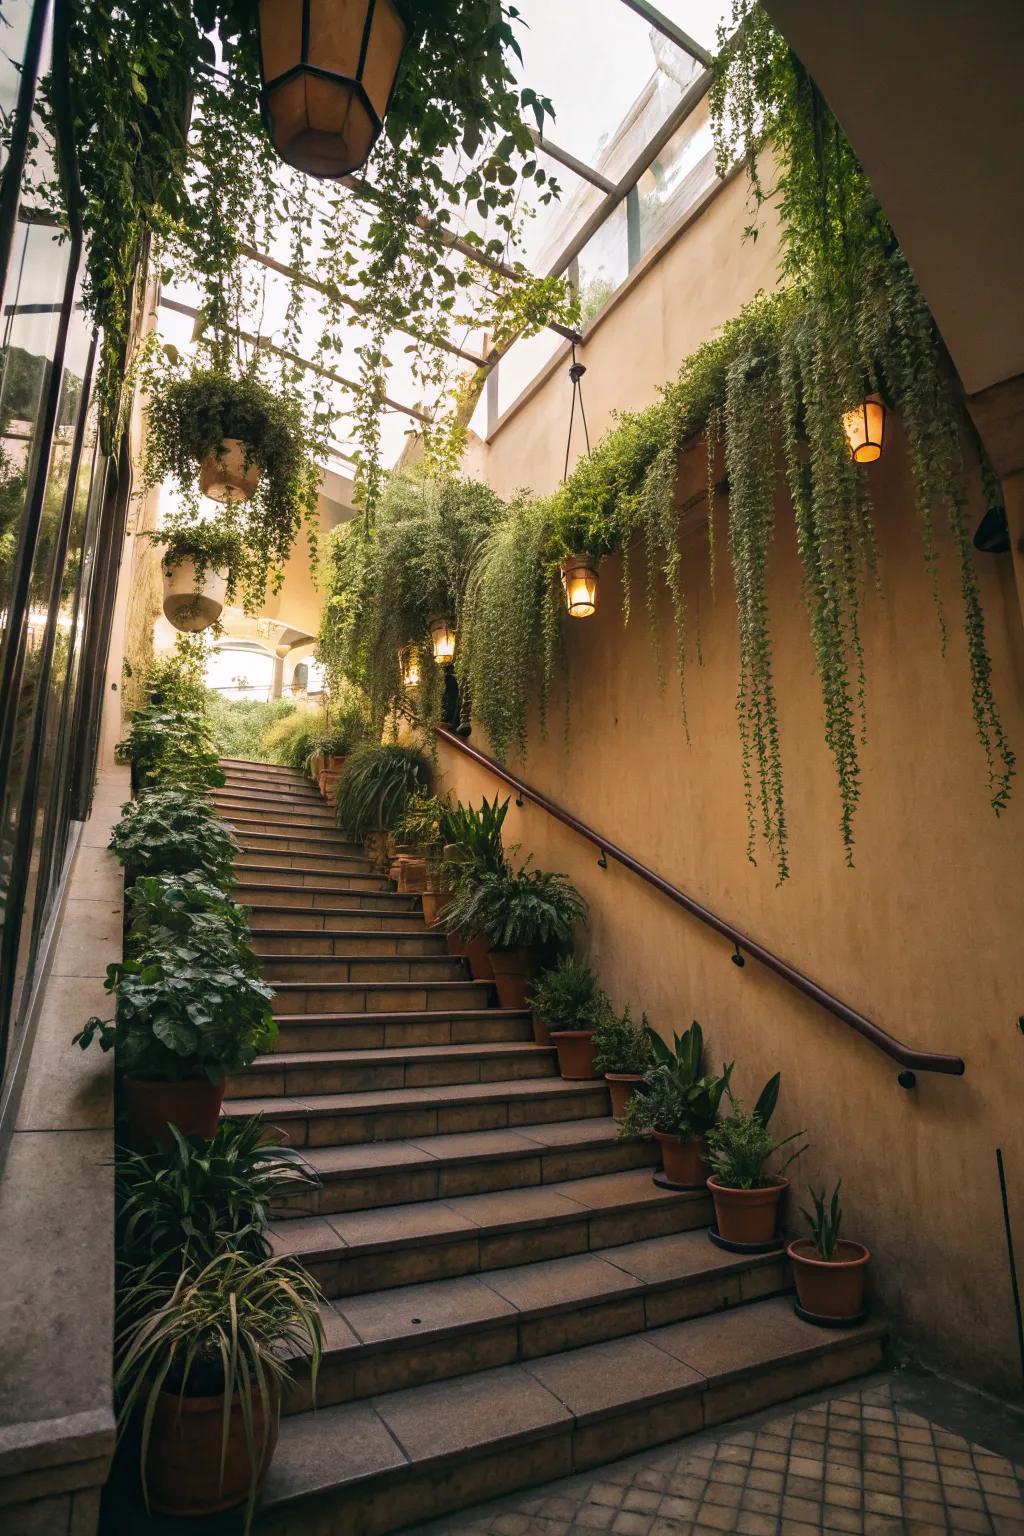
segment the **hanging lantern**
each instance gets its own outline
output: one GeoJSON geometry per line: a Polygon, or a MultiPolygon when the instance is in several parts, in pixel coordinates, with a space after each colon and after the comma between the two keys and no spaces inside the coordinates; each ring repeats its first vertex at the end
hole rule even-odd
{"type": "Polygon", "coordinates": [[[561,562],[561,579],[569,616],[580,618],[590,617],[595,612],[598,576],[596,561],[587,556],[569,556],[561,562]]]}
{"type": "Polygon", "coordinates": [[[875,393],[867,395],[857,407],[843,414],[842,425],[855,463],[868,463],[876,461],[881,455],[884,438],[886,407],[881,397],[875,393]]]}
{"type": "Polygon", "coordinates": [[[418,650],[413,644],[399,649],[399,663],[403,685],[407,690],[415,689],[420,684],[420,666],[418,650]]]}
{"type": "Polygon", "coordinates": [[[439,664],[452,662],[455,650],[456,634],[448,619],[442,616],[436,616],[429,621],[428,628],[430,634],[434,661],[439,664]]]}
{"type": "Polygon", "coordinates": [[[366,161],[382,129],[408,32],[392,0],[259,0],[259,39],[262,82],[261,108],[266,128],[281,159],[299,170],[318,177],[341,178],[359,169],[366,161]]]}

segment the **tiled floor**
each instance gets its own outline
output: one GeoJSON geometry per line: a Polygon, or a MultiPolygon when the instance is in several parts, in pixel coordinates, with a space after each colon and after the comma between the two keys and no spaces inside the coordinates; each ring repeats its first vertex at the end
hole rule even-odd
{"type": "Polygon", "coordinates": [[[1000,1405],[932,1378],[894,1372],[780,1412],[775,1410],[707,1434],[678,1441],[587,1474],[535,1489],[417,1529],[410,1536],[596,1536],[716,1536],[733,1532],[748,1536],[815,1536],[822,1532],[855,1533],[859,1536],[938,1536],[949,1531],[977,1536],[1024,1536],[1024,1419],[1000,1405]]]}

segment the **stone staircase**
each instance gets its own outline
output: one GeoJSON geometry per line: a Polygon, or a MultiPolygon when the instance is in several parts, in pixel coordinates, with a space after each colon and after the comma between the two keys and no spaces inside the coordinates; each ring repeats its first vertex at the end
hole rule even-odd
{"type": "Polygon", "coordinates": [[[230,1116],[265,1115],[303,1155],[322,1182],[274,1219],[274,1250],[300,1258],[324,1291],[325,1356],[312,1409],[308,1363],[299,1361],[257,1522],[260,1532],[283,1536],[379,1536],[521,1487],[566,1475],[871,1370],[881,1359],[882,1327],[872,1322],[843,1332],[818,1330],[795,1318],[782,1253],[738,1257],[707,1239],[709,1197],[663,1191],[651,1182],[658,1151],[646,1142],[618,1140],[604,1083],[562,1081],[553,1049],[535,1044],[529,1014],[496,1008],[491,987],[474,981],[423,921],[419,897],[395,894],[336,826],[333,813],[307,779],[283,768],[225,760],[226,784],[214,797],[241,842],[236,899],[248,907],[265,978],[276,988],[277,1048],[230,1082],[223,1112],[230,1116]]]}

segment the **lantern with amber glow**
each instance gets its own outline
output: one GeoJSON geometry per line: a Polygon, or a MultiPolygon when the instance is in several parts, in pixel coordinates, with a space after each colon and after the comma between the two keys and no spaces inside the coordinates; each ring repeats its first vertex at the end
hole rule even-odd
{"type": "Polygon", "coordinates": [[[300,170],[318,177],[341,178],[365,164],[382,128],[408,32],[392,0],[259,0],[259,37],[262,80],[261,107],[266,126],[280,159],[300,170]]]}
{"type": "Polygon", "coordinates": [[[456,639],[455,630],[444,616],[438,616],[431,619],[428,624],[434,661],[439,664],[451,662],[454,655],[456,639]]]}
{"type": "Polygon", "coordinates": [[[418,650],[415,646],[409,645],[399,650],[399,662],[403,685],[407,689],[415,689],[420,684],[420,666],[418,650]]]}
{"type": "Polygon", "coordinates": [[[571,556],[562,561],[561,578],[569,616],[580,618],[588,617],[595,613],[598,576],[596,562],[588,556],[571,556]]]}
{"type": "Polygon", "coordinates": [[[863,464],[876,461],[881,455],[885,429],[886,407],[879,394],[868,394],[857,407],[844,413],[842,419],[843,428],[854,462],[863,464]]]}

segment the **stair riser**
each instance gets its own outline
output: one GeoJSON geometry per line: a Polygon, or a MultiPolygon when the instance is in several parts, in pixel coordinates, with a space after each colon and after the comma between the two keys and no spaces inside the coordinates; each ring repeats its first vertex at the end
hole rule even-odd
{"type": "MultiPolygon", "coordinates": [[[[300,928],[308,931],[311,937],[324,934],[352,933],[357,930],[380,937],[407,933],[411,930],[422,929],[424,935],[434,936],[426,929],[419,911],[397,909],[384,913],[352,908],[341,913],[311,912],[301,909],[276,910],[270,902],[265,906],[250,906],[250,925],[258,933],[279,928],[300,928]]],[[[266,942],[272,942],[269,932],[266,942]]]]}
{"type": "Polygon", "coordinates": [[[712,1215],[711,1201],[703,1199],[661,1201],[627,1210],[582,1211],[580,1219],[565,1219],[546,1225],[478,1234],[460,1230],[437,1242],[405,1242],[386,1249],[363,1251],[341,1249],[303,1255],[302,1262],[330,1298],[515,1266],[690,1230],[707,1225],[712,1215]]]}
{"type": "MultiPolygon", "coordinates": [[[[405,921],[410,913],[422,922],[419,898],[393,893],[384,889],[367,890],[362,884],[333,891],[321,885],[307,885],[299,880],[283,880],[279,885],[271,880],[260,880],[253,877],[247,882],[240,882],[237,891],[237,900],[254,914],[270,909],[289,908],[344,909],[346,919],[354,909],[380,917],[382,921],[394,919],[405,921]]],[[[324,924],[342,921],[324,912],[324,924]]],[[[271,921],[275,925],[281,920],[275,913],[271,921]]]]}
{"type": "Polygon", "coordinates": [[[263,978],[272,985],[285,981],[314,983],[455,982],[469,980],[468,971],[464,961],[444,955],[410,957],[406,955],[382,956],[366,955],[355,958],[322,956],[312,956],[302,959],[280,956],[267,957],[261,968],[263,978]]]}
{"type": "Polygon", "coordinates": [[[263,799],[277,803],[298,803],[322,806],[326,804],[318,789],[308,781],[298,781],[293,785],[271,779],[257,781],[241,780],[232,776],[226,776],[224,786],[216,786],[214,792],[220,796],[247,800],[263,799]]]}
{"type": "Polygon", "coordinates": [[[305,866],[312,869],[336,870],[340,872],[372,874],[372,869],[368,860],[363,855],[354,855],[332,847],[327,843],[301,838],[281,838],[235,832],[242,851],[242,859],[246,862],[255,862],[277,867],[305,866]]]}
{"type": "Polygon", "coordinates": [[[373,990],[359,984],[344,984],[330,988],[320,985],[286,984],[287,990],[278,989],[272,1006],[275,1015],[341,1013],[426,1011],[443,1010],[487,1009],[492,991],[490,983],[461,984],[459,990],[441,982],[434,984],[416,984],[400,989],[400,984],[373,990]]]}
{"type": "Polygon", "coordinates": [[[313,1508],[296,1503],[256,1518],[260,1536],[382,1536],[426,1519],[439,1517],[493,1498],[592,1468],[813,1391],[819,1391],[876,1370],[883,1358],[880,1340],[852,1339],[844,1343],[837,1340],[828,1354],[760,1368],[738,1381],[686,1389],[672,1395],[639,1403],[626,1412],[573,1424],[565,1429],[539,1431],[481,1456],[454,1458],[454,1463],[402,1473],[393,1470],[321,1497],[313,1508]]]}
{"type": "MultiPolygon", "coordinates": [[[[320,1371],[316,1400],[321,1407],[469,1374],[643,1332],[671,1323],[706,1315],[762,1298],[784,1294],[790,1287],[784,1259],[763,1267],[687,1280],[657,1288],[640,1286],[614,1299],[578,1303],[571,1309],[510,1318],[481,1327],[464,1326],[439,1337],[385,1348],[338,1351],[325,1357],[320,1371]]],[[[312,1406],[308,1371],[297,1376],[283,1412],[305,1412],[312,1406]]]]}
{"type": "Polygon", "coordinates": [[[525,1094],[510,1099],[441,1105],[392,1106],[361,1111],[325,1112],[276,1117],[270,1112],[267,1123],[278,1127],[292,1147],[323,1147],[502,1128],[608,1115],[610,1105],[606,1089],[602,1088],[570,1096],[562,1094],[535,1097],[525,1094]]]}
{"type": "Polygon", "coordinates": [[[528,1041],[534,1037],[530,1018],[504,1018],[500,1015],[490,1016],[486,1011],[473,1017],[449,1019],[440,1014],[436,1019],[378,1022],[370,1014],[363,1020],[308,1025],[281,1022],[274,1049],[281,1052],[374,1049],[434,1045],[494,1043],[528,1041]]]}
{"type": "Polygon", "coordinates": [[[290,935],[256,934],[252,946],[256,955],[271,965],[279,958],[364,956],[383,959],[402,956],[422,958],[446,956],[444,937],[425,931],[421,934],[375,932],[346,933],[314,932],[301,936],[290,935]]]}
{"type": "Polygon", "coordinates": [[[506,1190],[655,1166],[660,1158],[647,1142],[613,1142],[595,1147],[544,1150],[538,1155],[493,1157],[463,1162],[407,1169],[385,1169],[378,1173],[327,1177],[320,1188],[284,1203],[277,1214],[289,1216],[331,1214],[506,1190]]]}
{"type": "Polygon", "coordinates": [[[287,1096],[311,1097],[320,1094],[358,1092],[548,1078],[558,1076],[557,1064],[552,1055],[542,1053],[482,1059],[403,1062],[395,1051],[396,1061],[377,1064],[350,1065],[343,1062],[277,1071],[262,1070],[239,1073],[228,1081],[226,1099],[287,1096]]]}
{"type": "MultiPolygon", "coordinates": [[[[235,867],[252,882],[263,885],[274,884],[277,876],[283,885],[300,887],[304,890],[326,892],[347,896],[349,892],[370,891],[385,895],[389,894],[389,884],[385,877],[360,873],[350,873],[329,865],[322,872],[318,869],[310,869],[307,862],[309,856],[300,854],[276,857],[244,851],[235,858],[235,867]]],[[[336,899],[322,903],[330,906],[349,905],[347,899],[340,904],[336,899]]],[[[243,891],[240,898],[243,902],[248,899],[243,891]]],[[[285,900],[283,895],[278,902],[285,900]]]]}
{"type": "Polygon", "coordinates": [[[211,797],[217,805],[243,819],[258,820],[265,816],[291,825],[293,820],[339,832],[336,810],[317,796],[293,796],[283,797],[250,795],[224,788],[211,790],[211,797]]]}
{"type": "Polygon", "coordinates": [[[276,844],[284,851],[288,851],[288,844],[299,841],[322,854],[341,854],[350,859],[357,859],[364,863],[369,863],[363,848],[348,841],[336,826],[302,826],[295,823],[289,815],[272,820],[268,817],[234,819],[237,835],[244,844],[276,844]]]}

